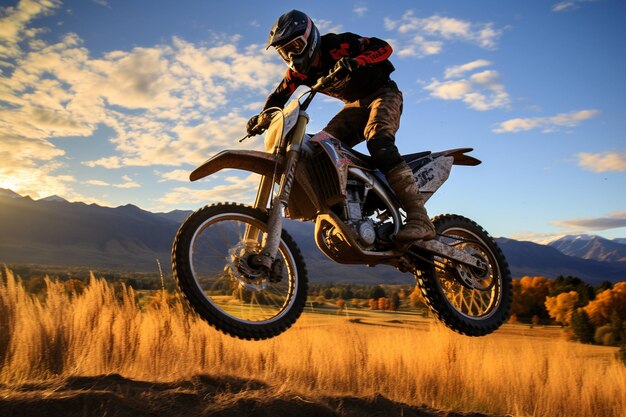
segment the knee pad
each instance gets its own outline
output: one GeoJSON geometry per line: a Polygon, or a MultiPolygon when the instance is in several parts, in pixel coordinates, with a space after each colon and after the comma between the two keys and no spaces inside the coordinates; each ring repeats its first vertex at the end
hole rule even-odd
{"type": "Polygon", "coordinates": [[[367,147],[373,159],[374,165],[385,174],[399,164],[403,162],[403,160],[395,144],[395,140],[393,137],[383,136],[374,137],[367,141],[367,147]]]}

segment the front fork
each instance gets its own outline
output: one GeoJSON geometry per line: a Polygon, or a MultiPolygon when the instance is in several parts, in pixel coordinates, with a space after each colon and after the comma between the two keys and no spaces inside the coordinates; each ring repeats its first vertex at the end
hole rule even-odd
{"type": "MultiPolygon", "coordinates": [[[[288,203],[290,194],[293,184],[302,144],[308,119],[305,115],[300,115],[292,133],[293,139],[287,151],[285,167],[280,183],[278,192],[272,201],[272,203],[269,213],[267,233],[264,238],[263,247],[260,253],[251,257],[249,261],[250,265],[256,268],[271,270],[275,258],[277,254],[280,243],[283,224],[283,220],[288,203]]],[[[273,186],[273,179],[268,176],[264,176],[261,180],[255,203],[255,208],[263,208],[267,205],[273,186]]],[[[247,229],[245,238],[252,238],[256,240],[257,231],[249,229],[247,229]]]]}

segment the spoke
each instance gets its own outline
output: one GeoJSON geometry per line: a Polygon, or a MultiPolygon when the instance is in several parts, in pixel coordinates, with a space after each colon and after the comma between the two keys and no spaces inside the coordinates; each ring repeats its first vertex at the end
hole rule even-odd
{"type": "Polygon", "coordinates": [[[482,309],[481,314],[483,314],[488,311],[489,305],[489,301],[491,297],[485,293],[480,294],[481,297],[480,297],[482,309]]]}
{"type": "Polygon", "coordinates": [[[278,254],[285,264],[285,276],[280,283],[263,283],[266,278],[262,275],[257,277],[248,275],[247,267],[244,263],[224,269],[231,261],[236,264],[242,260],[238,259],[257,252],[261,244],[258,240],[264,238],[264,225],[251,219],[237,216],[219,218],[206,224],[204,228],[196,234],[192,246],[192,266],[195,273],[195,279],[207,300],[218,309],[237,320],[260,322],[270,320],[281,314],[292,300],[293,280],[296,279],[294,265],[288,263],[289,251],[282,243],[278,254]],[[258,290],[245,290],[246,283],[266,287],[258,290]],[[229,252],[235,250],[232,260],[229,252]],[[245,235],[248,239],[244,240],[245,235]]]}
{"type": "Polygon", "coordinates": [[[471,315],[471,295],[466,292],[468,290],[464,290],[463,303],[463,307],[462,311],[466,314],[471,315]]]}

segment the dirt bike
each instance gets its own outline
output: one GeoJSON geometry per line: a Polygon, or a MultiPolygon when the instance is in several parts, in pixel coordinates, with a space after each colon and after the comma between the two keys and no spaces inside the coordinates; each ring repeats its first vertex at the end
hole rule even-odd
{"type": "MultiPolygon", "coordinates": [[[[195,311],[212,326],[229,335],[244,339],[264,339],[276,336],[289,328],[301,315],[307,299],[308,278],[303,257],[295,241],[283,228],[283,218],[315,222],[314,238],[319,249],[331,260],[344,264],[389,265],[414,275],[426,303],[437,318],[454,331],[471,336],[480,336],[493,332],[508,318],[512,295],[512,284],[508,265],[502,252],[487,232],[474,222],[462,216],[446,214],[432,219],[438,235],[435,239],[402,246],[394,242],[394,236],[402,226],[405,213],[382,173],[374,168],[370,157],[347,147],[324,131],[310,136],[305,130],[309,119],[306,110],[318,92],[336,78],[332,72],[282,109],[275,109],[264,139],[266,152],[247,150],[225,150],[212,157],[191,173],[190,180],[195,181],[227,168],[232,168],[259,174],[260,180],[254,206],[224,203],[205,206],[188,217],[176,235],[172,251],[173,272],[179,287],[195,311]]],[[[415,174],[421,191],[427,200],[446,181],[453,165],[475,166],[482,162],[467,154],[470,148],[402,155],[415,174]]]]}

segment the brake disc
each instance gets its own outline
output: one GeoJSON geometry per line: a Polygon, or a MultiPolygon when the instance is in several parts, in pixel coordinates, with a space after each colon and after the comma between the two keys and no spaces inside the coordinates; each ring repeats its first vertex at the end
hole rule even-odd
{"type": "Polygon", "coordinates": [[[260,250],[260,245],[255,241],[243,241],[229,249],[229,254],[226,260],[227,263],[226,268],[232,277],[245,289],[252,292],[258,292],[264,290],[268,286],[267,273],[260,269],[256,269],[249,265],[248,260],[250,256],[258,254],[260,250]]]}

